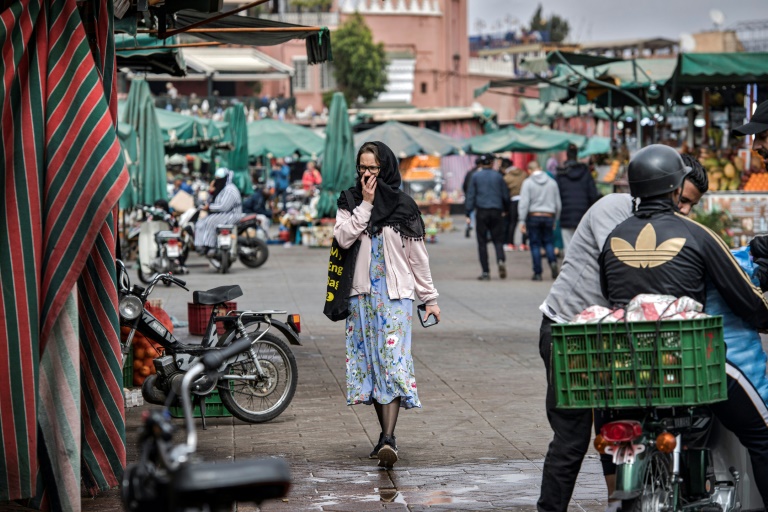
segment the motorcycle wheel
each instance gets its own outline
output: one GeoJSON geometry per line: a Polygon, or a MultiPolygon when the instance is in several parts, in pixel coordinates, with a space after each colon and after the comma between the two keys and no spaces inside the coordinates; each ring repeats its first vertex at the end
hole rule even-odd
{"type": "Polygon", "coordinates": [[[230,257],[229,250],[224,250],[221,255],[221,259],[219,269],[220,273],[224,274],[228,273],[229,267],[231,265],[230,261],[230,257]]]}
{"type": "Polygon", "coordinates": [[[643,481],[643,490],[641,496],[628,500],[623,500],[621,510],[625,512],[660,512],[664,510],[674,510],[670,507],[672,498],[671,464],[670,455],[654,450],[644,472],[643,481]]]}
{"type": "Polygon", "coordinates": [[[238,246],[239,260],[246,266],[250,268],[257,268],[261,266],[267,261],[269,254],[268,246],[266,242],[256,237],[247,236],[243,236],[238,238],[238,246]]]}
{"type": "Polygon", "coordinates": [[[141,264],[137,270],[138,277],[140,281],[144,284],[150,284],[154,278],[157,274],[158,273],[152,272],[148,273],[144,273],[141,268],[141,264]]]}
{"type": "MultiPolygon", "coordinates": [[[[298,379],[298,370],[294,355],[284,341],[268,332],[252,346],[261,367],[266,375],[265,379],[254,381],[220,380],[219,392],[222,403],[236,418],[249,423],[260,423],[272,420],[283,412],[291,402],[296,390],[298,379]],[[221,387],[223,383],[228,383],[228,387],[221,387]]],[[[225,374],[246,375],[256,375],[255,365],[249,358],[248,360],[233,364],[228,367],[225,374]]]]}

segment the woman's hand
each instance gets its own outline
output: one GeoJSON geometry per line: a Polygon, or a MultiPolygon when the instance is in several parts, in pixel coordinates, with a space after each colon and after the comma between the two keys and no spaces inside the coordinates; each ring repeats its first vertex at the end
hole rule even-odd
{"type": "Polygon", "coordinates": [[[375,193],[377,182],[376,176],[364,176],[361,181],[362,181],[362,192],[363,200],[371,204],[374,202],[375,193]]]}
{"type": "Polygon", "coordinates": [[[440,319],[440,310],[439,305],[436,304],[432,305],[427,305],[425,309],[425,320],[429,318],[430,314],[435,316],[436,319],[439,323],[440,319]]]}

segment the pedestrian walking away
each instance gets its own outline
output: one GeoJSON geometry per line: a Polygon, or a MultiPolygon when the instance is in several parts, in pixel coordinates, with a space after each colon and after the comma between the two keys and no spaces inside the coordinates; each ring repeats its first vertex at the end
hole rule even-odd
{"type": "MultiPolygon", "coordinates": [[[[506,170],[504,174],[504,180],[509,190],[510,198],[510,202],[508,220],[507,224],[508,228],[506,235],[506,242],[508,250],[515,250],[515,233],[517,229],[518,221],[518,209],[521,189],[524,181],[528,176],[526,171],[511,164],[506,170]]],[[[526,245],[525,241],[526,235],[522,234],[520,247],[526,245]]]]}
{"type": "Polygon", "coordinates": [[[340,246],[347,249],[360,239],[360,246],[354,270],[346,328],[346,365],[347,405],[373,404],[381,429],[380,437],[368,457],[378,458],[380,467],[391,468],[399,458],[394,432],[400,408],[421,407],[416,384],[411,345],[413,301],[416,297],[426,304],[426,316],[433,315],[439,322],[441,313],[437,303],[438,294],[432,282],[428,255],[424,241],[424,224],[417,206],[413,199],[399,189],[401,181],[398,163],[390,148],[381,142],[367,142],[357,153],[357,177],[355,185],[349,189],[356,204],[349,204],[343,192],[339,197],[334,235],[340,246]]]}
{"type": "Polygon", "coordinates": [[[553,232],[556,220],[560,217],[561,203],[560,196],[556,182],[540,169],[535,162],[530,162],[529,167],[532,171],[531,175],[523,182],[518,209],[518,216],[525,222],[521,228],[528,234],[533,266],[533,281],[542,281],[541,248],[545,249],[553,280],[558,276],[558,266],[553,244],[553,232]]]}
{"type": "Polygon", "coordinates": [[[585,213],[598,198],[598,194],[594,180],[587,165],[578,161],[578,148],[572,144],[567,147],[567,159],[563,166],[557,169],[556,179],[560,195],[562,207],[560,218],[561,231],[563,242],[563,251],[566,253],[574,232],[585,213]]]}
{"type": "MultiPolygon", "coordinates": [[[[466,173],[463,182],[462,187],[465,199],[465,208],[466,206],[466,199],[468,194],[469,186],[474,175],[479,169],[479,163],[482,157],[478,157],[475,161],[475,166],[466,173]]],[[[469,238],[472,230],[475,224],[475,216],[474,212],[466,211],[466,222],[465,237],[469,238]]]]}
{"type": "Polygon", "coordinates": [[[480,169],[471,179],[466,199],[466,208],[468,218],[474,211],[476,216],[476,236],[482,273],[477,279],[482,280],[490,280],[487,245],[489,232],[494,246],[500,279],[506,278],[506,267],[504,251],[504,217],[507,213],[510,201],[508,188],[501,174],[492,168],[494,156],[489,153],[478,158],[480,169]]]}

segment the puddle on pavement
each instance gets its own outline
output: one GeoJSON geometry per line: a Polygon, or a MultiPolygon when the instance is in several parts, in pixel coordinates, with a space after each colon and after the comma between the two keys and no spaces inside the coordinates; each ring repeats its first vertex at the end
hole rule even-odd
{"type": "Polygon", "coordinates": [[[395,488],[380,488],[378,490],[381,502],[394,502],[399,496],[399,491],[395,488]]]}

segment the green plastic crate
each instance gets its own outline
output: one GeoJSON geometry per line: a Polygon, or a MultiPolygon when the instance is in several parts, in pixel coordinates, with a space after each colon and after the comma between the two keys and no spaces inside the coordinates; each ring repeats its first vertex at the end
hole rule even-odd
{"type": "MultiPolygon", "coordinates": [[[[206,418],[219,417],[231,417],[232,415],[221,402],[221,401],[218,389],[205,397],[206,402],[206,418]]],[[[175,418],[183,418],[184,414],[183,407],[180,405],[173,407],[169,407],[171,416],[175,418]]],[[[195,406],[193,412],[193,416],[197,418],[201,418],[199,406],[195,406]]]]}
{"type": "Polygon", "coordinates": [[[128,352],[126,361],[123,367],[123,388],[129,388],[133,387],[133,363],[134,359],[133,352],[133,347],[131,347],[128,352]]]}
{"type": "Polygon", "coordinates": [[[657,322],[629,322],[629,335],[625,323],[581,324],[552,324],[553,355],[553,373],[557,407],[574,409],[583,408],[612,408],[658,406],[680,406],[713,403],[727,399],[725,364],[725,345],[723,339],[722,316],[701,319],[665,321],[661,322],[657,341],[657,322]]]}

